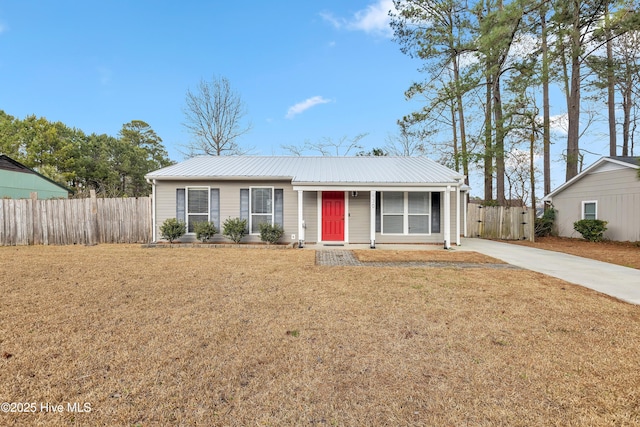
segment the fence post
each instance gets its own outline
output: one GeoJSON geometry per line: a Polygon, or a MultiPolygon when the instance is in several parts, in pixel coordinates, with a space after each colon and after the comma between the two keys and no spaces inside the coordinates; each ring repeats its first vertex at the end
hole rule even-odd
{"type": "Polygon", "coordinates": [[[89,235],[89,240],[88,244],[93,245],[99,243],[100,239],[99,238],[98,212],[97,205],[96,190],[92,189],[90,191],[90,212],[91,216],[90,220],[90,224],[91,229],[89,235]]]}
{"type": "Polygon", "coordinates": [[[533,208],[527,209],[528,214],[527,217],[528,217],[529,241],[534,242],[535,240],[535,228],[536,210],[535,206],[531,207],[533,208]]]}
{"type": "Polygon", "coordinates": [[[31,231],[31,237],[30,244],[41,244],[42,241],[41,236],[39,216],[38,201],[38,196],[37,192],[31,192],[30,195],[32,212],[31,231]]]}

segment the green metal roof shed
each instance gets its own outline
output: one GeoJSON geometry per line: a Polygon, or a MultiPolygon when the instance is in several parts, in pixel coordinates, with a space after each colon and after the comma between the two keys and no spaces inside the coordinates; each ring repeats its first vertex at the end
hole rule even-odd
{"type": "Polygon", "coordinates": [[[30,198],[31,192],[36,192],[39,199],[62,198],[67,198],[69,194],[69,190],[65,187],[44,176],[5,155],[0,155],[0,198],[6,198],[19,199],[30,198]]]}

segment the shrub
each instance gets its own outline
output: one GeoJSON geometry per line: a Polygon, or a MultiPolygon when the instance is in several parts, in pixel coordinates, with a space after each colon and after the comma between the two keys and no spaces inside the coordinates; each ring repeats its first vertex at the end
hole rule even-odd
{"type": "Polygon", "coordinates": [[[603,240],[603,234],[607,229],[606,225],[609,223],[606,221],[595,219],[584,219],[579,221],[574,222],[574,229],[582,235],[582,237],[591,242],[598,242],[603,240]]]}
{"type": "Polygon", "coordinates": [[[280,225],[276,224],[272,225],[268,223],[261,223],[259,226],[261,240],[270,244],[275,244],[281,238],[284,233],[284,229],[280,225]]]}
{"type": "Polygon", "coordinates": [[[164,221],[160,227],[161,236],[167,240],[171,243],[175,240],[183,236],[186,232],[186,225],[184,221],[178,220],[175,218],[169,218],[164,221]]]}
{"type": "Polygon", "coordinates": [[[208,240],[216,234],[217,230],[214,223],[206,221],[201,221],[194,224],[194,230],[196,234],[196,238],[201,241],[204,242],[208,240]]]}
{"type": "Polygon", "coordinates": [[[247,220],[238,218],[228,218],[223,225],[223,235],[231,240],[236,244],[240,242],[242,238],[246,235],[247,229],[247,220]]]}
{"type": "Polygon", "coordinates": [[[552,235],[556,212],[556,209],[550,208],[544,211],[543,215],[539,218],[535,218],[535,237],[543,237],[552,235]]]}

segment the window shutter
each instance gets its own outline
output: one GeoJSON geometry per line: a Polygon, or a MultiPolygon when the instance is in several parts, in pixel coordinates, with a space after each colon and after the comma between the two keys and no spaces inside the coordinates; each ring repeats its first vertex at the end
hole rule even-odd
{"type": "Polygon", "coordinates": [[[182,221],[186,221],[185,208],[185,188],[177,188],[176,191],[176,219],[182,221]]]}
{"type": "Polygon", "coordinates": [[[219,194],[221,190],[212,188],[210,191],[210,220],[215,226],[217,230],[220,230],[220,199],[219,194]]]}
{"type": "Polygon", "coordinates": [[[381,233],[381,192],[377,190],[376,195],[376,204],[375,211],[376,219],[375,231],[379,233],[380,231],[381,233]]]}
{"type": "Polygon", "coordinates": [[[281,225],[279,226],[284,227],[283,214],[283,189],[274,189],[274,224],[281,225]]]}
{"type": "Polygon", "coordinates": [[[440,199],[441,193],[437,192],[431,192],[431,233],[441,233],[440,226],[440,199]]]}
{"type": "Polygon", "coordinates": [[[249,233],[249,189],[240,189],[240,219],[243,219],[247,221],[247,225],[246,232],[249,233]]]}

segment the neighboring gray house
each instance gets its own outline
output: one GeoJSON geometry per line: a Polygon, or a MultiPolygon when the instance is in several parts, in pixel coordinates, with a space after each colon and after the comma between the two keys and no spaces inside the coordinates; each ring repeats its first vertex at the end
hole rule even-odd
{"type": "MultiPolygon", "coordinates": [[[[464,176],[425,157],[299,157],[221,156],[217,157],[198,157],[149,173],[146,177],[153,186],[153,240],[160,239],[159,226],[168,218],[185,219],[189,232],[181,241],[194,241],[193,223],[205,220],[213,221],[219,231],[225,219],[237,217],[247,219],[250,233],[244,241],[259,242],[258,224],[262,222],[281,224],[286,232],[282,240],[288,242],[328,244],[343,243],[368,243],[372,248],[377,243],[443,243],[448,248],[452,241],[458,245],[465,229],[466,207],[464,176]]],[[[219,234],[214,240],[225,241],[219,234]]]]}
{"type": "Polygon", "coordinates": [[[608,222],[607,229],[603,237],[616,241],[640,241],[640,180],[637,173],[640,168],[640,157],[603,157],[576,176],[547,195],[543,200],[550,202],[557,211],[555,224],[559,235],[567,237],[581,237],[573,228],[573,222],[583,219],[600,219],[608,222]]]}

